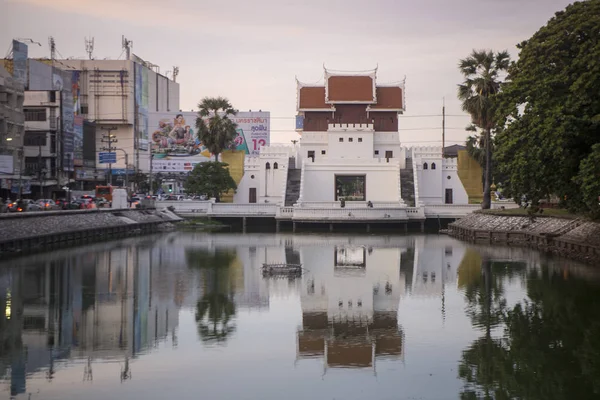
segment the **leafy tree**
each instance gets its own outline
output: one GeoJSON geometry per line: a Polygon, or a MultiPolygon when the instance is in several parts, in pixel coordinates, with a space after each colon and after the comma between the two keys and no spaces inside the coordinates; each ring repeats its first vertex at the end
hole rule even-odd
{"type": "Polygon", "coordinates": [[[540,200],[556,194],[572,210],[590,211],[589,195],[584,192],[595,189],[584,181],[584,176],[590,172],[589,163],[580,162],[589,157],[595,144],[600,142],[600,59],[600,0],[573,3],[563,11],[559,12],[530,38],[517,46],[520,50],[519,60],[509,68],[509,80],[499,98],[499,122],[501,128],[496,136],[498,168],[508,176],[507,185],[518,201],[523,194],[535,204],[540,200]],[[586,168],[587,172],[580,173],[580,168],[586,168]]]}
{"type": "Polygon", "coordinates": [[[579,185],[581,189],[582,200],[584,204],[591,213],[593,217],[600,218],[600,142],[592,147],[592,151],[588,156],[588,157],[581,161],[580,168],[577,176],[575,179],[575,183],[579,185]]]}
{"type": "Polygon", "coordinates": [[[496,126],[495,116],[496,110],[496,96],[500,91],[502,82],[500,74],[508,69],[510,57],[507,51],[495,53],[490,50],[473,51],[470,56],[459,61],[459,68],[465,79],[463,83],[458,86],[458,97],[462,102],[462,109],[471,115],[472,125],[482,130],[483,134],[482,142],[485,148],[484,189],[482,208],[488,210],[491,206],[492,160],[492,132],[496,126]]]}
{"type": "Polygon", "coordinates": [[[205,195],[208,198],[214,197],[218,202],[222,194],[228,191],[237,189],[237,185],[231,176],[228,168],[228,164],[216,161],[209,161],[197,164],[189,175],[184,183],[185,191],[189,194],[205,195]]]}
{"type": "Polygon", "coordinates": [[[218,161],[218,155],[224,150],[230,148],[236,136],[236,125],[229,117],[237,114],[237,112],[226,98],[220,97],[212,98],[206,97],[201,100],[198,106],[199,107],[198,116],[196,120],[197,135],[199,139],[215,157],[215,161],[218,161]]]}

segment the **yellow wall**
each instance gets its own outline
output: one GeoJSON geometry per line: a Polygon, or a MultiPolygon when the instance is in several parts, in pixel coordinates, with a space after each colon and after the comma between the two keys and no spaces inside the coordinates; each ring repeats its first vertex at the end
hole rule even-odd
{"type": "Polygon", "coordinates": [[[458,175],[467,193],[470,204],[477,203],[481,203],[483,199],[483,186],[482,181],[483,171],[480,165],[468,154],[466,150],[458,150],[458,175]]]}
{"type": "MultiPolygon", "coordinates": [[[[225,163],[229,164],[228,168],[232,177],[238,186],[242,179],[244,172],[244,168],[245,152],[236,150],[228,150],[221,153],[221,161],[225,163]]],[[[221,202],[228,203],[232,203],[233,201],[234,191],[230,191],[221,197],[221,202]]]]}

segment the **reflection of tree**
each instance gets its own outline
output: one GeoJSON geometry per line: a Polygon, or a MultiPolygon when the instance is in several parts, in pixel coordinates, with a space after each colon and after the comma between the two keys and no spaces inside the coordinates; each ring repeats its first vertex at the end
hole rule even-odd
{"type": "Polygon", "coordinates": [[[197,303],[195,318],[198,325],[198,332],[201,339],[205,342],[223,342],[236,330],[233,321],[236,311],[234,300],[234,292],[230,277],[230,266],[236,257],[235,253],[227,250],[217,250],[213,251],[193,249],[186,253],[188,266],[200,269],[205,286],[203,296],[197,303]]]}
{"type": "MultiPolygon", "coordinates": [[[[504,338],[496,339],[487,334],[477,340],[464,351],[458,373],[465,383],[462,399],[588,399],[600,397],[600,299],[597,295],[597,288],[581,280],[571,279],[543,268],[542,272],[531,271],[527,278],[527,291],[529,299],[521,302],[513,307],[498,310],[499,321],[505,325],[504,338]]],[[[503,269],[493,270],[495,279],[502,277],[503,269]]]]}

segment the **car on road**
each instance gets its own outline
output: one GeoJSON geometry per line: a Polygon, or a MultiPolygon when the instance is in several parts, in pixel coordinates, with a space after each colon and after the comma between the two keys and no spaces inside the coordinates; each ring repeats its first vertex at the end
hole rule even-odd
{"type": "Polygon", "coordinates": [[[94,209],[98,207],[94,201],[94,198],[90,196],[82,196],[82,198],[78,200],[77,200],[81,206],[79,207],[82,209],[94,209]]]}
{"type": "Polygon", "coordinates": [[[59,198],[55,200],[55,202],[60,208],[61,209],[67,209],[69,202],[66,198],[59,198]]]}
{"type": "Polygon", "coordinates": [[[50,199],[40,199],[35,202],[40,206],[41,209],[46,211],[55,210],[60,210],[61,208],[54,200],[50,199]]]}
{"type": "Polygon", "coordinates": [[[23,200],[18,200],[9,204],[8,209],[9,212],[24,212],[37,211],[41,211],[42,209],[34,200],[30,199],[21,199],[23,200]]]}

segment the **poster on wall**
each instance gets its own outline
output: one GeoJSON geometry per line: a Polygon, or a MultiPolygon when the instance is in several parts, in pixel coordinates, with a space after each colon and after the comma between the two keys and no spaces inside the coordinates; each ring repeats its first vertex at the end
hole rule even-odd
{"type": "MultiPolygon", "coordinates": [[[[149,129],[151,133],[151,149],[153,157],[152,170],[166,170],[174,172],[184,172],[189,171],[198,163],[210,160],[212,156],[206,147],[197,137],[196,120],[197,112],[172,112],[170,113],[149,113],[149,129]]],[[[231,117],[232,121],[237,124],[237,135],[234,141],[234,149],[243,151],[249,155],[257,156],[260,152],[261,147],[268,146],[270,142],[270,112],[240,112],[235,116],[231,117]]]]}
{"type": "Polygon", "coordinates": [[[13,40],[13,77],[21,84],[25,87],[27,83],[27,69],[28,47],[25,43],[20,42],[16,40],[13,40]]]}
{"type": "Polygon", "coordinates": [[[149,98],[148,77],[148,68],[139,63],[135,63],[135,104],[137,111],[137,133],[138,145],[141,150],[148,150],[149,142],[148,107],[149,98]]]}
{"type": "Polygon", "coordinates": [[[83,159],[83,124],[84,118],[80,115],[75,115],[74,118],[73,144],[73,165],[79,167],[84,166],[83,159]]]}
{"type": "Polygon", "coordinates": [[[14,160],[13,155],[0,155],[0,173],[5,174],[13,174],[14,168],[14,160]]]}
{"type": "Polygon", "coordinates": [[[69,172],[74,171],[73,159],[74,147],[74,116],[75,118],[73,104],[74,104],[72,88],[72,71],[61,71],[61,75],[55,74],[61,77],[61,81],[57,85],[56,90],[61,90],[62,108],[62,149],[63,171],[69,172]],[[60,84],[60,89],[58,88],[60,84]]]}

